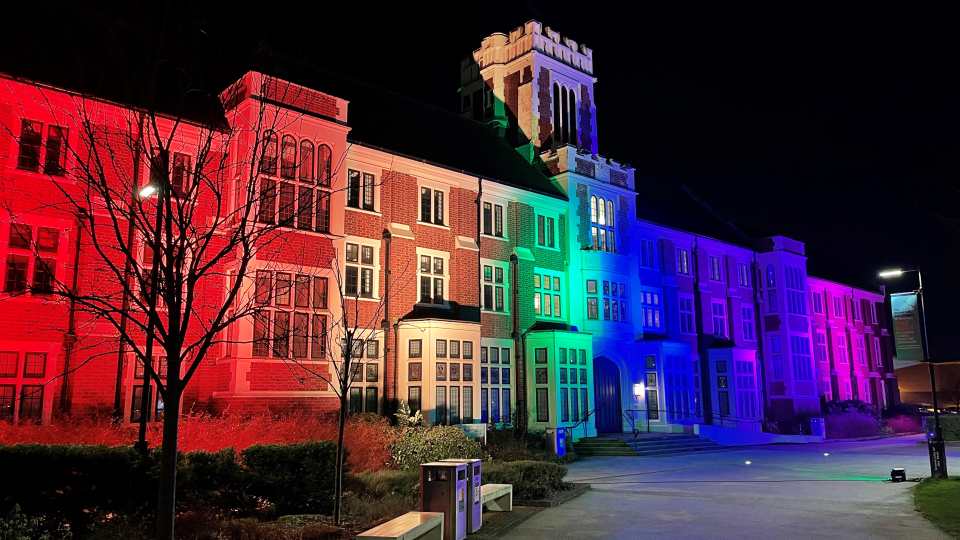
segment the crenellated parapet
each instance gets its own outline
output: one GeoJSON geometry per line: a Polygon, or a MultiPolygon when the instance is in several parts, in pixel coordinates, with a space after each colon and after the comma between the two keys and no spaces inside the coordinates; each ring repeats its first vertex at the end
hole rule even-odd
{"type": "Polygon", "coordinates": [[[541,158],[546,165],[549,173],[553,176],[566,172],[570,172],[602,182],[626,189],[633,190],[635,185],[634,177],[635,169],[629,165],[598,155],[588,153],[571,145],[565,145],[542,153],[541,158]]]}

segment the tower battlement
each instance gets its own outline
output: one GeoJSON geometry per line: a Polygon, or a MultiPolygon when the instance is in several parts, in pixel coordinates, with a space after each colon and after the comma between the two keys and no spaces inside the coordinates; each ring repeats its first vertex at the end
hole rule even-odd
{"type": "Polygon", "coordinates": [[[531,20],[506,34],[502,33],[493,33],[483,39],[480,47],[473,52],[472,57],[463,61],[462,73],[466,72],[471,64],[481,69],[494,64],[504,64],[532,51],[538,51],[579,70],[587,74],[593,75],[593,51],[589,47],[559,33],[548,27],[544,27],[540,21],[531,20]]]}

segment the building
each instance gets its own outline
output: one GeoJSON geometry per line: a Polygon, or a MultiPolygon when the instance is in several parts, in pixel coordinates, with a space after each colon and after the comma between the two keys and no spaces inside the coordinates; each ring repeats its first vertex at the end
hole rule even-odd
{"type": "MultiPolygon", "coordinates": [[[[177,130],[174,163],[187,163],[204,132],[222,134],[214,151],[227,160],[221,181],[243,201],[255,201],[257,223],[278,227],[280,242],[260,250],[243,276],[226,262],[224,272],[247,283],[257,312],[234,323],[190,384],[183,409],[242,412],[333,409],[337,397],[317,373],[329,373],[327,359],[343,348],[333,329],[346,312],[363,339],[354,343],[350,410],[388,415],[403,400],[433,423],[522,424],[533,431],[565,426],[577,437],[628,430],[648,421],[655,430],[680,431],[701,423],[742,430],[794,429],[831,399],[861,399],[882,408],[897,401],[883,297],[876,293],[808,276],[803,242],[783,237],[719,239],[647,213],[644,183],[630,166],[599,155],[592,50],[532,20],[507,34],[491,34],[461,66],[460,111],[456,115],[353,82],[306,72],[288,81],[257,72],[246,73],[222,92],[218,120],[161,117],[160,130],[177,130]]],[[[82,156],[61,149],[79,146],[85,125],[69,113],[82,104],[111,125],[131,125],[140,109],[5,75],[0,81],[0,198],[11,211],[0,218],[4,290],[0,315],[0,419],[48,422],[56,413],[109,410],[115,398],[117,365],[124,359],[120,393],[127,419],[140,416],[137,362],[117,352],[116,331],[70,313],[69,306],[48,294],[43,270],[51,268],[59,281],[116,290],[97,270],[98,255],[77,238],[77,216],[38,212],[78,187],[63,175],[82,156]]],[[[133,155],[122,155],[113,177],[148,183],[151,165],[133,155]]],[[[203,309],[214,309],[224,292],[210,284],[203,309]]]]}

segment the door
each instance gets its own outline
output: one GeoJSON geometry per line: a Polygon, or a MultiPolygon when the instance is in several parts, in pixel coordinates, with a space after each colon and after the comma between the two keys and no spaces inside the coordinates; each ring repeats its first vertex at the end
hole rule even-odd
{"type": "Polygon", "coordinates": [[[598,433],[619,433],[623,431],[622,424],[620,381],[619,368],[611,361],[601,357],[594,360],[595,401],[595,420],[598,433]]]}

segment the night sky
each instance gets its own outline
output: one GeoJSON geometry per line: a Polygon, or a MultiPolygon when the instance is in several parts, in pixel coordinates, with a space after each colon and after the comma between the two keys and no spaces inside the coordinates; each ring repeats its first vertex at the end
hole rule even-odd
{"type": "MultiPolygon", "coordinates": [[[[960,97],[955,54],[960,47],[948,13],[838,9],[780,11],[657,5],[635,7],[582,1],[475,2],[414,8],[415,3],[348,2],[336,9],[320,1],[301,7],[288,2],[258,2],[256,8],[241,7],[241,2],[201,8],[176,5],[137,7],[91,7],[74,3],[8,19],[0,53],[0,70],[100,92],[126,92],[142,82],[147,58],[162,44],[163,57],[191,78],[191,87],[214,94],[253,65],[277,67],[279,58],[292,57],[450,109],[456,108],[459,63],[489,32],[506,32],[533,18],[594,49],[600,153],[636,166],[638,182],[676,182],[713,207],[716,216],[758,236],[781,233],[806,241],[810,274],[876,288],[875,270],[891,265],[918,266],[924,270],[934,356],[941,359],[960,359],[957,273],[960,226],[960,187],[955,162],[960,141],[960,97]]],[[[892,288],[909,287],[907,279],[892,288]]]]}

